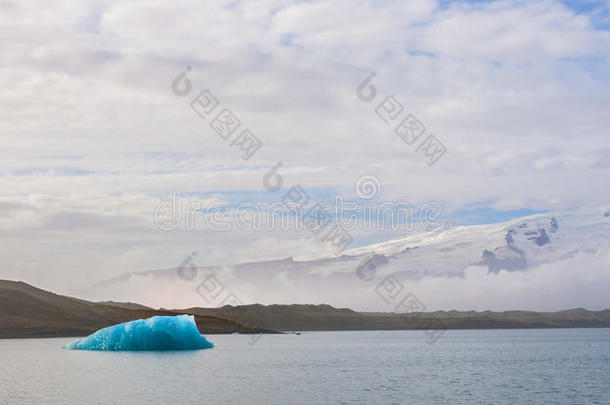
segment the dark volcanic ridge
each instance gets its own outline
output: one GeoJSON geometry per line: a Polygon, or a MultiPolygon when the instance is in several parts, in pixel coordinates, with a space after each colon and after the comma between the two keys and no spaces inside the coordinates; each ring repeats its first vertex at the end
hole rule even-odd
{"type": "Polygon", "coordinates": [[[277,333],[281,331],[399,330],[422,329],[422,325],[435,324],[435,328],[450,329],[566,328],[585,327],[610,327],[610,310],[590,311],[580,308],[554,312],[514,311],[495,312],[487,311],[443,311],[419,313],[376,313],[358,312],[344,308],[335,308],[327,304],[315,305],[294,304],[290,305],[265,305],[257,304],[214,308],[152,309],[136,303],[104,302],[93,302],[55,294],[21,282],[0,280],[0,338],[51,337],[84,336],[104,327],[128,321],[162,315],[193,314],[201,334],[233,333],[277,333]]]}
{"type": "MultiPolygon", "coordinates": [[[[70,297],[55,294],[32,286],[25,283],[5,280],[0,280],[0,338],[51,337],[86,336],[101,328],[138,319],[143,319],[158,315],[172,316],[182,313],[163,310],[154,310],[138,304],[109,302],[97,303],[70,297]]],[[[231,333],[274,333],[269,330],[252,328],[229,319],[212,315],[195,315],[195,320],[201,333],[206,334],[231,333]]]]}

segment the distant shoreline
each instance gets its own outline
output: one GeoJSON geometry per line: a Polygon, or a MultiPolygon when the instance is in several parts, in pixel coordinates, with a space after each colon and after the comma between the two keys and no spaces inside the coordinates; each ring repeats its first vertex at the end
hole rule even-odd
{"type": "Polygon", "coordinates": [[[327,304],[313,305],[296,304],[290,305],[265,305],[257,304],[214,308],[154,309],[136,303],[104,302],[93,302],[55,294],[21,282],[0,280],[0,338],[9,339],[63,337],[78,337],[85,336],[104,327],[137,319],[143,319],[158,315],[192,314],[201,333],[210,335],[236,333],[244,334],[337,331],[366,331],[421,330],[430,333],[441,333],[446,330],[557,329],[572,328],[610,328],[610,310],[592,311],[580,308],[554,312],[512,311],[497,312],[449,311],[398,313],[358,312],[344,308],[335,308],[327,304]]]}
{"type": "MultiPolygon", "coordinates": [[[[298,334],[340,332],[344,332],[348,333],[353,332],[384,332],[421,331],[417,329],[353,329],[351,330],[310,330],[288,331],[260,332],[264,334],[289,335],[294,334],[291,332],[298,332],[298,334]]],[[[610,326],[601,326],[597,327],[593,326],[594,327],[536,327],[492,328],[476,328],[465,329],[461,328],[447,329],[453,331],[463,331],[474,330],[478,331],[515,330],[554,330],[577,329],[610,329],[610,326]]],[[[12,337],[0,336],[0,341],[5,340],[53,339],[72,338],[77,339],[88,335],[58,335],[54,336],[30,336],[12,337]]],[[[221,332],[211,332],[206,335],[232,335],[235,333],[221,332]]],[[[255,333],[241,333],[239,334],[250,335],[255,333]]]]}

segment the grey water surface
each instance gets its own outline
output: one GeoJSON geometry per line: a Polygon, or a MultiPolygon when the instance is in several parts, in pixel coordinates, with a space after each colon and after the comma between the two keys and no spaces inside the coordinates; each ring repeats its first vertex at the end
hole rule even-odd
{"type": "Polygon", "coordinates": [[[492,330],[448,331],[432,345],[428,345],[424,331],[307,332],[300,334],[264,335],[251,346],[247,335],[213,335],[207,336],[217,347],[208,350],[175,352],[96,352],[63,350],[61,346],[73,340],[69,338],[0,340],[0,404],[263,404],[541,404],[610,404],[610,328],[598,329],[492,330]]]}

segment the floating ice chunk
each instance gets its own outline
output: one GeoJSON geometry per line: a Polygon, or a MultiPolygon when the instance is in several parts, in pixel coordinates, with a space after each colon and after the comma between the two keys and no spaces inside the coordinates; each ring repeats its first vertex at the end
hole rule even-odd
{"type": "Polygon", "coordinates": [[[155,316],[151,318],[132,321],[100,329],[94,333],[64,346],[65,349],[76,350],[121,351],[136,351],[149,350],[153,351],[164,350],[192,350],[213,348],[213,344],[200,334],[192,315],[179,315],[177,316],[155,316]]]}

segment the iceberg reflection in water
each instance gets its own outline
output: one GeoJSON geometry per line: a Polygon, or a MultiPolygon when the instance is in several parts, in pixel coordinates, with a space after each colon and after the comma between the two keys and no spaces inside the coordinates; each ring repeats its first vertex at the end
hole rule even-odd
{"type": "Polygon", "coordinates": [[[157,316],[147,319],[141,319],[103,328],[88,336],[75,341],[65,346],[64,349],[77,350],[120,351],[142,351],[147,350],[151,351],[170,350],[193,350],[214,348],[213,344],[200,334],[193,315],[179,315],[177,316],[157,316]]]}

